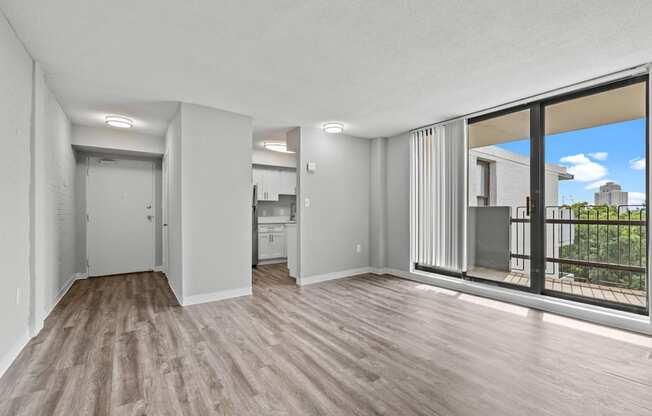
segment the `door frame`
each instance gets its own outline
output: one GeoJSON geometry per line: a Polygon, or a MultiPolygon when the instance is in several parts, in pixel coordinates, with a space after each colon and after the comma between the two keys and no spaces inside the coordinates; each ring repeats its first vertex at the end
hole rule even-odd
{"type": "MultiPolygon", "coordinates": [[[[530,110],[530,200],[534,207],[530,211],[530,287],[491,280],[469,275],[465,271],[461,273],[464,279],[556,298],[649,316],[652,293],[650,289],[650,222],[649,218],[650,174],[650,148],[649,141],[650,119],[650,74],[639,74],[614,80],[549,97],[528,102],[470,118],[466,121],[470,124],[528,109],[530,110]],[[546,253],[545,194],[545,110],[547,106],[623,87],[641,82],[645,82],[646,98],[645,158],[646,162],[646,247],[646,286],[648,301],[645,308],[570,294],[552,291],[545,288],[546,253]]],[[[469,205],[467,192],[467,210],[469,205]]]]}
{"type": "MultiPolygon", "coordinates": [[[[105,275],[95,275],[91,274],[90,255],[90,249],[89,226],[90,220],[89,203],[90,185],[89,187],[91,163],[92,159],[101,159],[103,158],[119,160],[134,160],[151,163],[152,191],[152,212],[155,217],[156,213],[156,191],[155,164],[153,160],[143,158],[118,156],[109,154],[102,156],[103,155],[92,154],[87,157],[87,168],[85,182],[85,205],[86,225],[85,229],[86,235],[86,272],[89,277],[107,276],[105,275]]],[[[152,222],[153,243],[151,257],[151,264],[150,271],[154,271],[156,267],[156,218],[152,222]]],[[[121,275],[121,272],[116,275],[121,275]]]]}
{"type": "Polygon", "coordinates": [[[169,207],[169,156],[167,152],[165,152],[162,158],[161,167],[161,179],[162,183],[161,196],[161,225],[162,229],[161,234],[161,264],[163,273],[168,274],[169,264],[169,216],[170,212],[169,207]]]}

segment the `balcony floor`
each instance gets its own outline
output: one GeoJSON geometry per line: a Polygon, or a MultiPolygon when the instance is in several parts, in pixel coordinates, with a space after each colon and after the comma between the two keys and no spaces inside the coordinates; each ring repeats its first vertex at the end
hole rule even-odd
{"type": "MultiPolygon", "coordinates": [[[[557,278],[546,276],[546,289],[558,292],[595,299],[604,300],[629,305],[644,307],[646,306],[647,293],[643,291],[575,281],[562,281],[557,278]]],[[[470,276],[522,286],[529,286],[530,282],[529,275],[516,272],[508,272],[480,267],[474,267],[467,272],[470,276]]]]}

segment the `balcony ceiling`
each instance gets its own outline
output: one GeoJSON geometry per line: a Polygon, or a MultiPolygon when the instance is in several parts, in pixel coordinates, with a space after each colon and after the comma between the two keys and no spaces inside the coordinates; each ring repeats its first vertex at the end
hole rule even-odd
{"type": "MultiPolygon", "coordinates": [[[[645,117],[646,107],[646,91],[644,82],[558,103],[545,108],[545,127],[547,135],[572,131],[645,117]]],[[[523,139],[529,137],[530,115],[529,109],[520,111],[474,123],[469,126],[469,146],[473,148],[498,144],[523,139]]]]}

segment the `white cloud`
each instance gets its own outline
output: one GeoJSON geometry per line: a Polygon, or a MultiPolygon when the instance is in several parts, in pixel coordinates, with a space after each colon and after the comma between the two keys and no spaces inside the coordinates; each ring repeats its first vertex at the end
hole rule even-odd
{"type": "Polygon", "coordinates": [[[569,164],[567,171],[574,176],[574,179],[580,182],[592,182],[597,181],[605,177],[608,172],[606,167],[591,160],[582,153],[579,154],[566,156],[560,159],[561,162],[569,164]]]}
{"type": "Polygon", "coordinates": [[[606,152],[596,152],[594,153],[590,153],[589,156],[595,160],[602,161],[606,160],[608,156],[608,153],[606,152]]]}
{"type": "Polygon", "coordinates": [[[591,163],[590,159],[586,157],[583,153],[563,157],[559,160],[563,163],[574,164],[582,164],[591,163]]]}
{"type": "Polygon", "coordinates": [[[631,205],[641,205],[645,204],[646,199],[645,194],[646,193],[636,192],[628,192],[628,204],[631,205]]]}
{"type": "Polygon", "coordinates": [[[601,186],[605,184],[611,180],[607,179],[604,179],[602,180],[596,181],[591,183],[585,187],[586,190],[590,190],[597,189],[601,186]]]}
{"type": "Polygon", "coordinates": [[[646,160],[643,158],[636,158],[629,161],[630,165],[630,168],[636,170],[645,170],[646,166],[646,160]]]}

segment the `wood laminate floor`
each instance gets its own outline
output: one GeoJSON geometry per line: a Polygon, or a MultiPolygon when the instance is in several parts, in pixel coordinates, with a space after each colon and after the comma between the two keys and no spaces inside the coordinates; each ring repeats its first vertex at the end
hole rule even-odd
{"type": "Polygon", "coordinates": [[[652,415],[652,343],[648,337],[593,326],[535,311],[386,276],[366,275],[297,288],[282,265],[261,266],[255,273],[253,296],[182,308],[178,307],[163,275],[146,273],[77,281],[46,322],[44,330],[28,344],[0,382],[0,415],[477,415],[652,415]]]}

